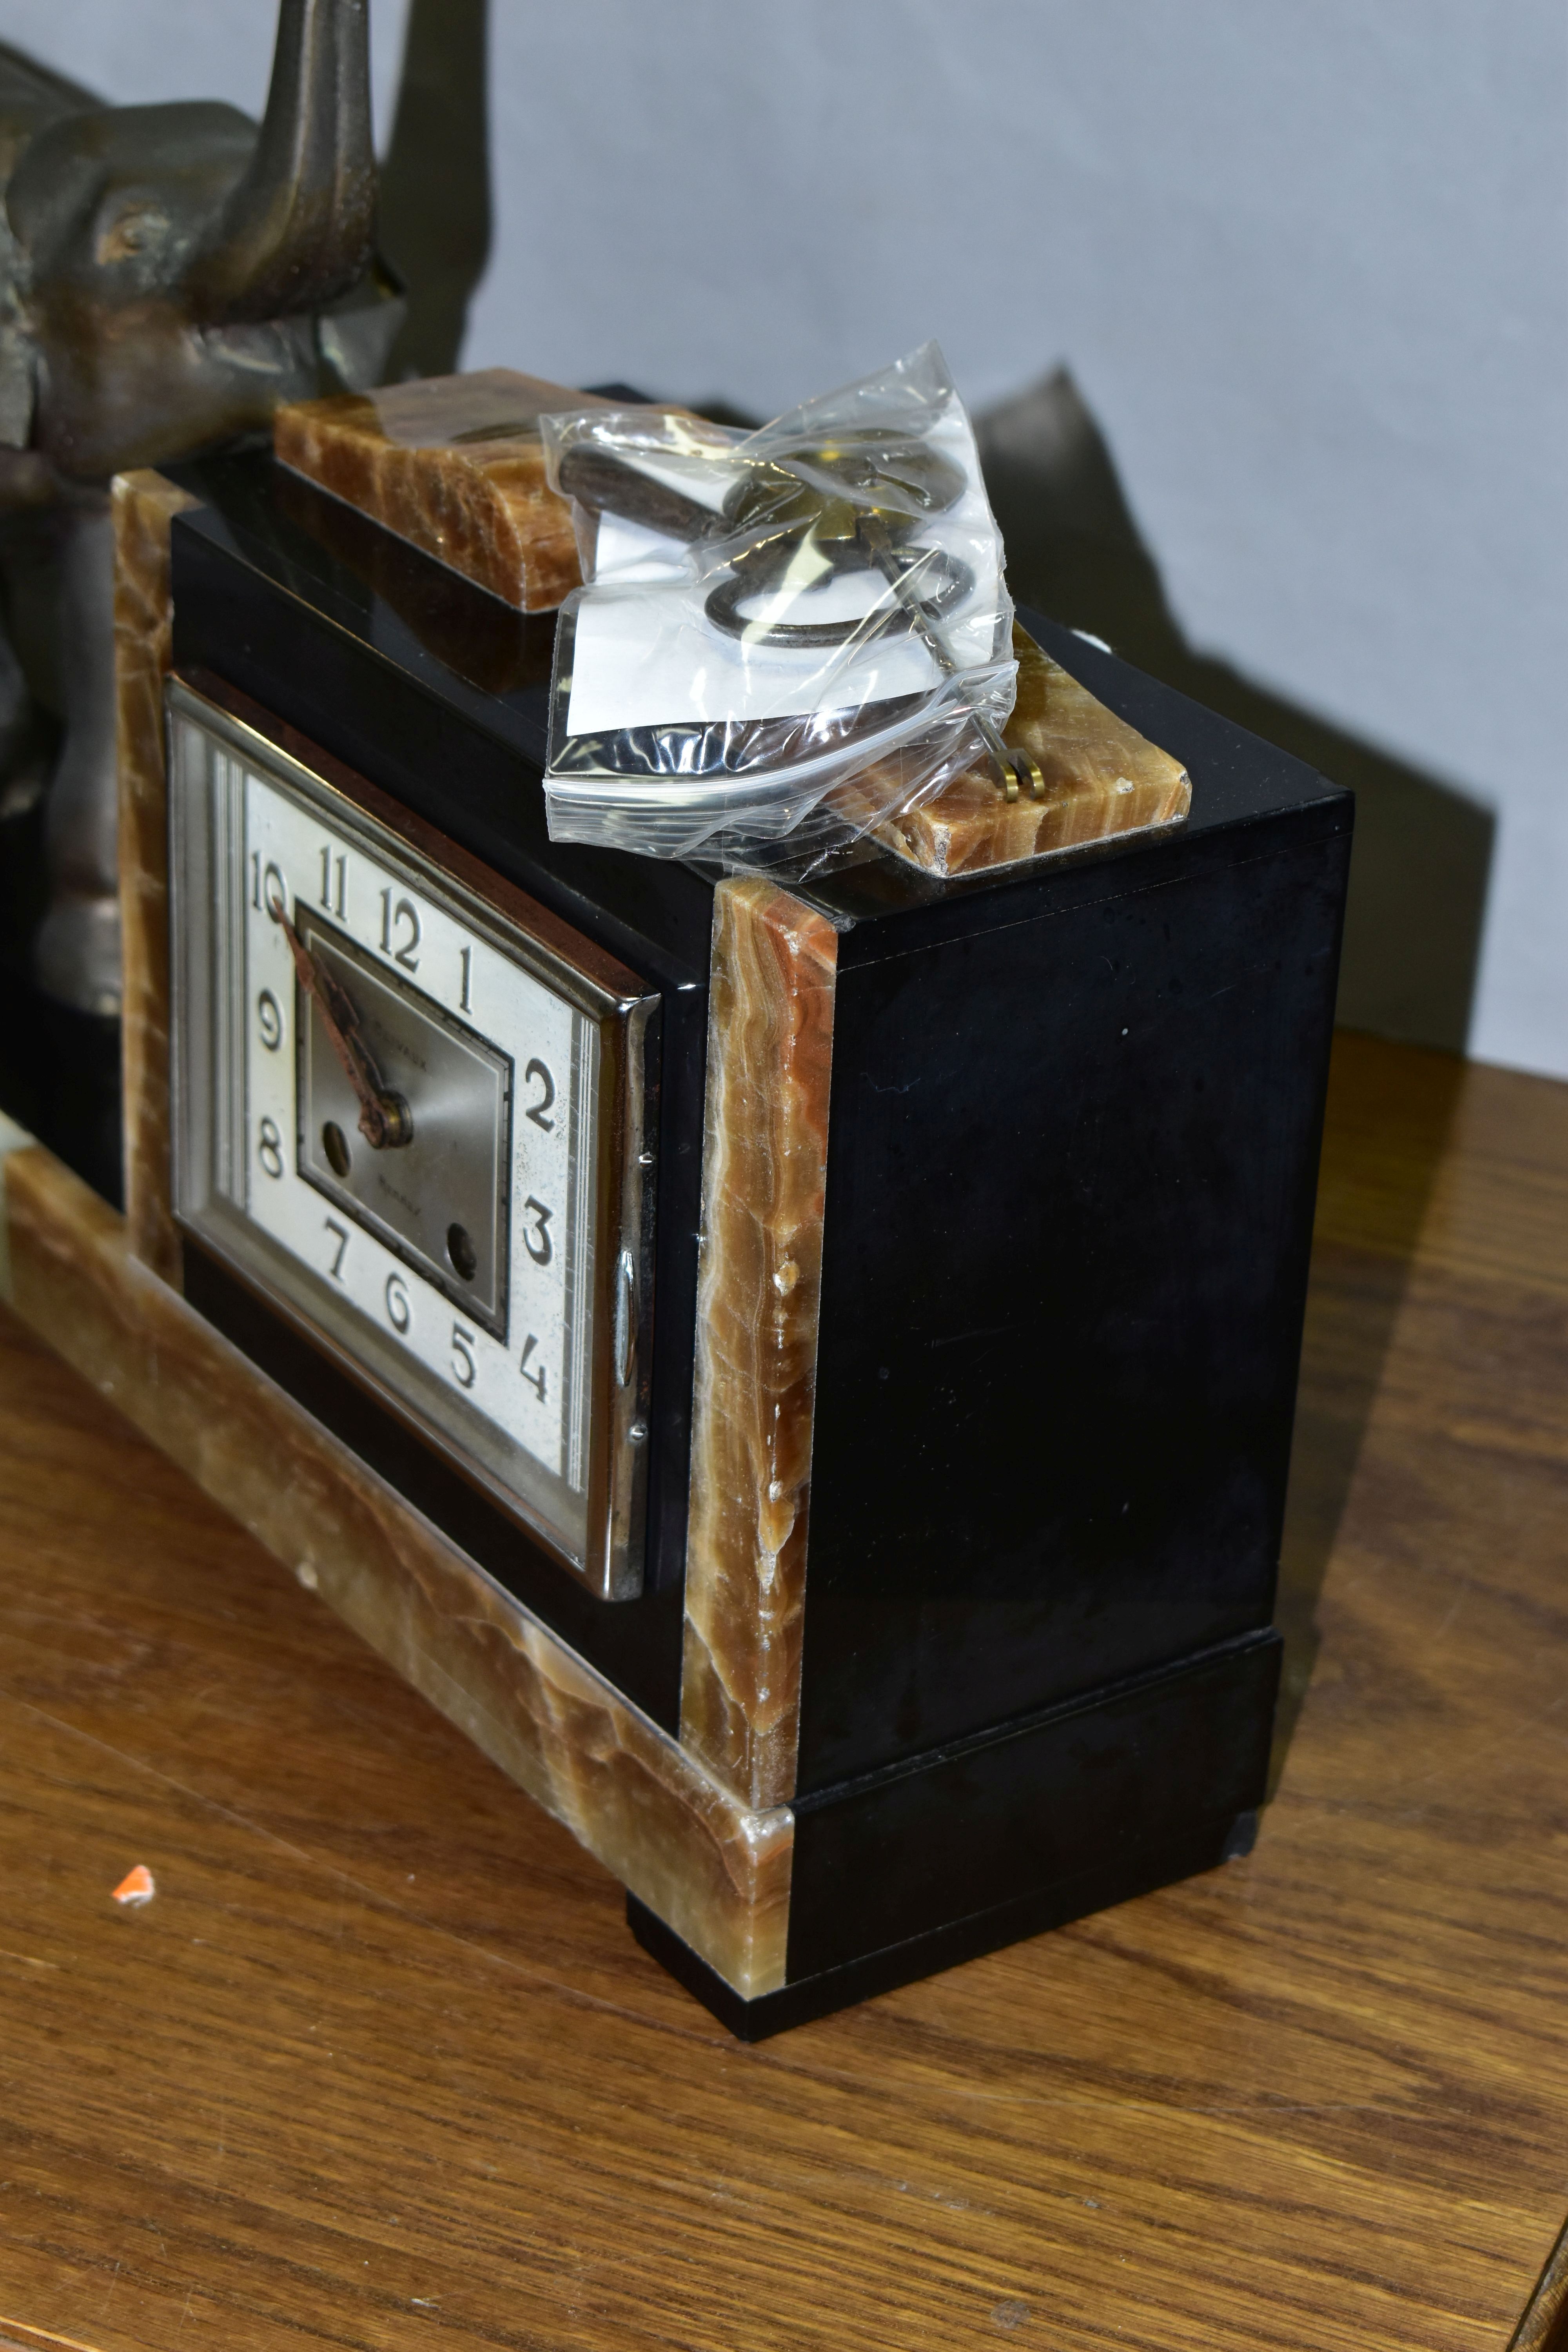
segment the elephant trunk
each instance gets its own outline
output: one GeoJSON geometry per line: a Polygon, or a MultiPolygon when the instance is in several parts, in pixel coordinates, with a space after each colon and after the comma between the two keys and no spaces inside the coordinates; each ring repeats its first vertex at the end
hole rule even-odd
{"type": "Polygon", "coordinates": [[[194,261],[186,289],[192,312],[205,324],[226,324],[278,319],[320,307],[350,289],[370,262],[377,177],[371,126],[367,0],[281,0],[273,72],[266,111],[252,160],[194,261]]]}

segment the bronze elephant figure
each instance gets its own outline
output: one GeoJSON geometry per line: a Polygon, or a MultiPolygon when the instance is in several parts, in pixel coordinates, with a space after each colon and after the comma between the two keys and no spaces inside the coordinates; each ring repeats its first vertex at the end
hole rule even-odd
{"type": "Polygon", "coordinates": [[[281,0],[271,86],[260,126],[229,105],[198,102],[111,108],[0,49],[0,589],[6,629],[0,642],[0,791],[43,785],[47,903],[32,944],[34,979],[52,998],[85,1011],[119,1009],[110,477],[126,467],[157,465],[265,427],[279,402],[379,382],[403,313],[396,285],[374,251],[376,171],[370,117],[367,0],[281,0]]]}

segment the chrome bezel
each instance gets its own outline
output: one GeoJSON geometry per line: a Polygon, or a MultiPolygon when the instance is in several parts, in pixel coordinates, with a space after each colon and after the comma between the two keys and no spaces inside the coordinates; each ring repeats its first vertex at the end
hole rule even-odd
{"type": "Polygon", "coordinates": [[[644,1110],[655,1089],[658,999],[636,975],[336,761],[309,751],[260,711],[244,717],[174,677],[166,685],[170,848],[171,1113],[174,1217],[184,1231],[527,1532],[551,1557],[603,1600],[627,1600],[642,1591],[649,1412],[654,1170],[644,1110]],[[243,809],[219,767],[219,751],[313,812],[428,899],[469,927],[594,1025],[599,1051],[592,1166],[579,1170],[578,1188],[592,1216],[586,1482],[581,1542],[551,1507],[548,1489],[567,1485],[331,1290],[321,1276],[250,1219],[236,1195],[243,1191],[246,991],[234,983],[237,934],[243,933],[243,809]],[[507,1470],[515,1457],[528,1466],[528,1493],[507,1470]]]}

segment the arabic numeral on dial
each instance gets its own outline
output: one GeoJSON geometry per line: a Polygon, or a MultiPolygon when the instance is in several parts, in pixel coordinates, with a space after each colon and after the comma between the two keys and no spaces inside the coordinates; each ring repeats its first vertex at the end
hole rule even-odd
{"type": "Polygon", "coordinates": [[[258,999],[257,1011],[262,1045],[269,1052],[277,1052],[281,1043],[283,1032],[282,1017],[277,1000],[269,990],[263,990],[258,999]]]}
{"type": "Polygon", "coordinates": [[[323,846],[321,853],[321,906],[326,910],[342,918],[345,913],[346,893],[346,855],[340,854],[335,856],[329,846],[323,846]]]}
{"type": "Polygon", "coordinates": [[[467,1012],[471,1010],[470,992],[471,986],[471,949],[465,947],[460,950],[460,1010],[467,1012]]]}
{"type": "Polygon", "coordinates": [[[529,1368],[530,1359],[539,1344],[536,1335],[530,1333],[526,1339],[520,1363],[520,1371],[522,1379],[534,1388],[541,1404],[546,1402],[546,1366],[542,1360],[532,1371],[529,1368]]]}
{"type": "Polygon", "coordinates": [[[283,874],[276,863],[269,861],[263,866],[260,852],[252,852],[252,908],[258,911],[266,911],[276,920],[288,905],[288,892],[283,874]]]}
{"type": "Polygon", "coordinates": [[[330,1270],[331,1278],[341,1281],[342,1262],[350,1238],[348,1230],[332,1218],[324,1220],[326,1231],[336,1238],[337,1245],[330,1270]]]}
{"type": "Polygon", "coordinates": [[[542,1090],[538,1100],[526,1106],[526,1117],[546,1132],[553,1131],[555,1121],[545,1115],[555,1102],[556,1089],[552,1076],[547,1066],[537,1057],[530,1060],[525,1070],[525,1084],[538,1082],[542,1090]]]}
{"type": "Polygon", "coordinates": [[[282,1178],[284,1171],[281,1134],[271,1117],[264,1117],[259,1124],[258,1155],[266,1173],[275,1180],[282,1178]]]}
{"type": "Polygon", "coordinates": [[[524,1244],[531,1258],[541,1266],[549,1265],[552,1257],[552,1244],[548,1229],[553,1212],[531,1195],[525,1202],[524,1213],[535,1220],[531,1228],[525,1228],[523,1234],[524,1244]]]}
{"type": "Polygon", "coordinates": [[[477,1366],[471,1351],[475,1335],[455,1321],[452,1331],[451,1347],[454,1375],[462,1388],[470,1390],[476,1384],[477,1366]]]}
{"type": "Polygon", "coordinates": [[[387,1318],[392,1328],[401,1336],[407,1334],[411,1322],[411,1307],[407,1290],[402,1279],[395,1274],[388,1275],[384,1288],[384,1302],[387,1318]]]}
{"type": "Polygon", "coordinates": [[[391,889],[381,891],[382,919],[381,949],[402,966],[411,971],[417,969],[417,952],[422,938],[422,927],[417,910],[411,900],[403,897],[394,903],[391,889]]]}

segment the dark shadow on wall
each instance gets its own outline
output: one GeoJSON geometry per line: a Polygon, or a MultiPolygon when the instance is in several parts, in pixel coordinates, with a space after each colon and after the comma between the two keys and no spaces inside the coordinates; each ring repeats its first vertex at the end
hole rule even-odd
{"type": "Polygon", "coordinates": [[[488,117],[488,0],[412,0],[407,20],[398,97],[389,144],[381,168],[379,227],[383,250],[406,287],[409,312],[388,364],[389,380],[448,373],[457,367],[470,300],[489,258],[492,229],[488,117]]]}
{"type": "Polygon", "coordinates": [[[1338,1011],[1341,1024],[1462,1053],[1467,1042],[1494,831],[1491,814],[1441,782],[1248,680],[1226,663],[1192,649],[1170,610],[1156,563],[1140,536],[1107,444],[1068,372],[1062,370],[977,421],[987,483],[1006,544],[1009,584],[1015,598],[1100,637],[1133,663],[1303,760],[1357,793],[1356,833],[1338,1011]]]}

